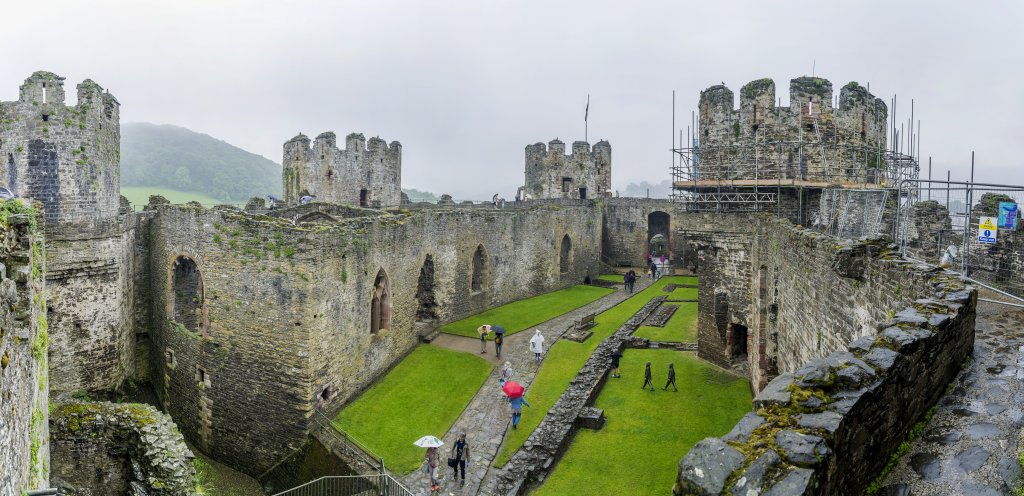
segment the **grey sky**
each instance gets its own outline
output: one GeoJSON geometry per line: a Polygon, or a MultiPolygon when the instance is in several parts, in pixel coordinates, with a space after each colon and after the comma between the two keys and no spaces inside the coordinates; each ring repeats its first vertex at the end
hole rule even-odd
{"type": "Polygon", "coordinates": [[[911,98],[922,121],[922,153],[935,156],[935,170],[954,169],[953,177],[965,178],[972,148],[977,151],[979,179],[1024,184],[1020,142],[1024,121],[1024,2],[594,2],[461,1],[255,2],[178,0],[173,2],[108,1],[14,2],[5,5],[0,40],[0,100],[15,100],[18,86],[32,71],[45,69],[67,77],[73,104],[73,86],[88,76],[112,91],[122,104],[122,120],[175,124],[203,132],[280,162],[282,143],[299,132],[312,136],[330,129],[342,135],[355,131],[403,143],[403,186],[483,200],[497,190],[510,197],[523,179],[524,146],[557,137],[567,142],[583,138],[583,109],[587,93],[591,94],[590,142],[608,138],[613,148],[613,184],[619,190],[632,181],[668,179],[671,140],[671,90],[676,89],[680,122],[687,122],[700,90],[724,80],[734,91],[750,80],[772,76],[786,105],[789,78],[809,74],[816,59],[816,75],[830,79],[836,89],[854,79],[887,101],[895,93],[902,118],[911,98]]]}

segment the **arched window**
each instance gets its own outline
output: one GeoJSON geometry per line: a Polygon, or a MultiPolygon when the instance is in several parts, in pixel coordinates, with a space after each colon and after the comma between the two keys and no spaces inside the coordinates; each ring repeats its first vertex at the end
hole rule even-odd
{"type": "Polygon", "coordinates": [[[381,330],[385,330],[390,328],[391,318],[391,291],[388,278],[384,270],[382,268],[378,273],[374,282],[373,293],[371,303],[371,333],[376,333],[381,330]]]}
{"type": "Polygon", "coordinates": [[[429,322],[437,319],[437,305],[434,291],[435,287],[434,270],[434,262],[431,254],[427,254],[419,275],[416,296],[418,305],[416,316],[418,322],[429,322]]]}
{"type": "Polygon", "coordinates": [[[479,244],[473,256],[472,265],[471,292],[478,292],[483,290],[485,286],[486,257],[484,249],[482,245],[479,244]]]}
{"type": "Polygon", "coordinates": [[[189,256],[181,255],[175,259],[172,269],[172,288],[173,292],[171,314],[173,320],[191,331],[205,334],[204,315],[204,294],[202,277],[196,263],[189,256]]]}
{"type": "Polygon", "coordinates": [[[567,273],[572,270],[573,256],[571,242],[569,235],[564,235],[561,241],[560,254],[560,273],[567,273]]]}

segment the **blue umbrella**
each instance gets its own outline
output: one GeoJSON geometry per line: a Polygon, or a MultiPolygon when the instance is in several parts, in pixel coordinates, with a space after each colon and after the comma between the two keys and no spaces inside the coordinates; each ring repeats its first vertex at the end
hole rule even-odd
{"type": "Polygon", "coordinates": [[[498,325],[492,325],[491,330],[497,335],[502,335],[507,331],[502,326],[498,325]]]}

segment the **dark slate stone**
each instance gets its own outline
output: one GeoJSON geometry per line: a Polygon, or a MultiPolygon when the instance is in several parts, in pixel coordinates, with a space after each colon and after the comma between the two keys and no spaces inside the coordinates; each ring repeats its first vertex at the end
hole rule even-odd
{"type": "Polygon", "coordinates": [[[892,367],[898,355],[895,351],[884,347],[875,347],[863,357],[865,361],[873,366],[878,367],[882,371],[887,370],[892,367]]]}
{"type": "Polygon", "coordinates": [[[830,434],[834,433],[837,429],[843,417],[838,413],[831,411],[820,412],[822,413],[802,414],[797,415],[797,422],[800,427],[824,431],[830,434]]]}
{"type": "Polygon", "coordinates": [[[851,364],[836,371],[835,384],[847,387],[857,387],[870,380],[874,379],[875,375],[874,370],[869,367],[862,367],[858,365],[851,364]]]}
{"type": "Polygon", "coordinates": [[[966,472],[973,472],[981,468],[987,461],[991,455],[990,452],[980,447],[975,446],[966,449],[957,454],[954,458],[955,462],[966,472]]]}
{"type": "Polygon", "coordinates": [[[930,452],[916,453],[910,457],[909,464],[913,470],[921,476],[924,481],[931,481],[939,479],[941,475],[941,461],[936,454],[930,452]]]}
{"type": "Polygon", "coordinates": [[[852,342],[848,346],[849,350],[855,353],[860,352],[866,353],[870,351],[874,343],[874,338],[869,336],[865,336],[858,338],[852,342]]]}
{"type": "Polygon", "coordinates": [[[816,386],[829,383],[831,380],[831,368],[825,359],[816,359],[809,362],[795,372],[796,384],[801,387],[816,386]]]}
{"type": "Polygon", "coordinates": [[[965,482],[961,488],[961,494],[964,496],[1000,496],[1004,493],[994,488],[981,484],[970,482],[965,482]]]}
{"type": "Polygon", "coordinates": [[[902,329],[898,327],[890,327],[883,330],[881,335],[891,343],[902,353],[908,353],[918,346],[921,341],[930,335],[928,331],[913,329],[902,329]]]}
{"type": "Polygon", "coordinates": [[[697,443],[680,462],[679,471],[679,481],[684,494],[690,494],[702,496],[717,496],[722,492],[726,481],[732,473],[740,468],[744,461],[744,457],[740,452],[729,446],[719,438],[707,438],[697,443]]]}
{"type": "Polygon", "coordinates": [[[804,400],[797,403],[802,407],[813,410],[817,410],[823,407],[825,404],[823,400],[816,396],[811,396],[804,400]]]}
{"type": "Polygon", "coordinates": [[[794,468],[783,478],[764,493],[764,496],[808,496],[814,494],[815,485],[814,472],[813,470],[802,468],[794,468]]]}
{"type": "Polygon", "coordinates": [[[941,330],[947,327],[951,319],[949,315],[944,313],[934,313],[929,317],[928,321],[928,325],[937,329],[941,330]]]}
{"type": "Polygon", "coordinates": [[[945,300],[963,304],[967,303],[970,299],[972,289],[968,288],[959,291],[947,293],[944,297],[945,300]]]}
{"type": "Polygon", "coordinates": [[[829,450],[822,438],[818,436],[805,434],[789,430],[781,430],[776,435],[776,442],[783,452],[788,461],[794,464],[806,466],[815,464],[829,453],[829,450]]]}
{"type": "Polygon", "coordinates": [[[780,464],[781,459],[774,450],[767,450],[749,465],[742,475],[737,481],[730,491],[733,496],[744,496],[751,493],[756,494],[760,491],[765,481],[765,475],[774,467],[780,464]]]}
{"type": "Polygon", "coordinates": [[[726,441],[738,441],[743,442],[748,441],[753,430],[765,423],[764,419],[758,415],[752,412],[748,412],[734,427],[729,433],[721,438],[726,441]]]}
{"type": "Polygon", "coordinates": [[[792,373],[785,373],[775,378],[757,395],[753,401],[754,408],[759,409],[773,404],[782,405],[788,405],[791,400],[791,392],[786,389],[793,384],[794,376],[792,373]]]}
{"type": "Polygon", "coordinates": [[[895,485],[890,485],[883,488],[878,492],[879,496],[912,496],[912,492],[910,486],[906,484],[893,484],[895,485]]]}

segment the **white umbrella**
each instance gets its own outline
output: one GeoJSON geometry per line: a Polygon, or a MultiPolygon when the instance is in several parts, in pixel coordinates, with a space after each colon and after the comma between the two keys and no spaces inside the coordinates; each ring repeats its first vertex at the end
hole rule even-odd
{"type": "Polygon", "coordinates": [[[415,442],[414,445],[425,448],[438,447],[442,446],[445,443],[437,437],[428,435],[429,436],[424,436],[415,442]]]}

